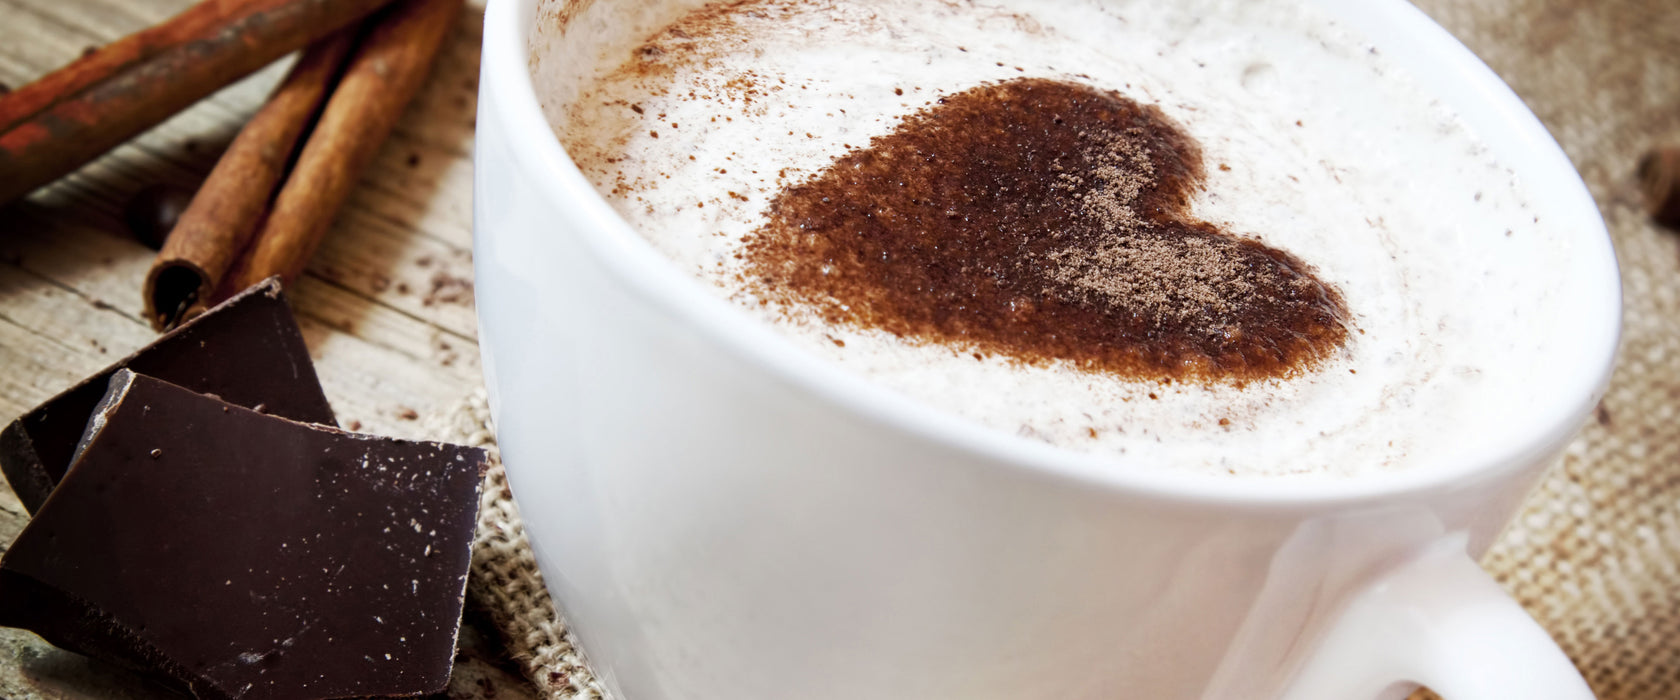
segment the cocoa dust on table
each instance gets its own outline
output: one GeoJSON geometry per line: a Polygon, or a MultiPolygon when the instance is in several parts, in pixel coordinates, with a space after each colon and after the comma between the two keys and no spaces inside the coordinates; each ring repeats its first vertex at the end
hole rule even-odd
{"type": "Polygon", "coordinates": [[[745,237],[746,282],[753,293],[782,307],[812,310],[828,323],[883,330],[903,338],[1039,364],[1060,360],[1091,370],[1142,379],[1235,382],[1289,376],[1322,361],[1347,341],[1347,313],[1340,295],[1291,254],[1192,218],[1189,203],[1205,178],[1199,144],[1157,108],[1078,83],[1041,79],[1021,79],[976,87],[941,99],[803,183],[786,188],[768,205],[768,223],[745,237]]]}

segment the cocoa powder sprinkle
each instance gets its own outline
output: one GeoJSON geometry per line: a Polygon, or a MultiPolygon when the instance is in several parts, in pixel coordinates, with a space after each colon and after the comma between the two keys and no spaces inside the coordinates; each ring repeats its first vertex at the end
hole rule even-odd
{"type": "Polygon", "coordinates": [[[779,192],[767,207],[767,223],[744,239],[748,291],[790,313],[809,311],[827,323],[877,329],[917,342],[932,342],[1036,364],[1064,361],[1086,369],[1140,379],[1241,382],[1299,374],[1324,360],[1347,341],[1347,312],[1339,294],[1296,257],[1190,216],[1189,204],[1204,179],[1200,145],[1157,108],[1079,83],[1031,78],[981,85],[946,97],[903,120],[894,131],[842,156],[826,170],[779,192]]]}

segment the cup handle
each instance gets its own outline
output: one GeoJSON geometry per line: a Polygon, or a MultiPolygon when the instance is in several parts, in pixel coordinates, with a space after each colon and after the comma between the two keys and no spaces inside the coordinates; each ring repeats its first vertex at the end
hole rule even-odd
{"type": "Polygon", "coordinates": [[[1377,577],[1358,593],[1330,625],[1315,653],[1309,656],[1283,696],[1287,700],[1402,700],[1421,683],[1448,700],[1593,700],[1593,694],[1578,671],[1549,635],[1466,554],[1467,536],[1460,534],[1439,541],[1415,558],[1377,577]]]}

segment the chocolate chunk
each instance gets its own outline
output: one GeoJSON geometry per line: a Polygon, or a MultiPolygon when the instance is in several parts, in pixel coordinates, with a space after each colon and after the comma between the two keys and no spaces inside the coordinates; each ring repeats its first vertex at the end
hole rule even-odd
{"type": "Polygon", "coordinates": [[[322,391],[303,340],[276,278],[259,283],[37,407],[0,431],[0,469],[24,506],[33,513],[51,492],[68,467],[75,446],[114,373],[123,367],[246,407],[262,406],[265,412],[309,423],[334,424],[334,415],[322,391]]]}
{"type": "Polygon", "coordinates": [[[120,369],[91,420],[69,472],[0,561],[0,624],[28,628],[58,646],[164,677],[199,698],[307,699],[420,694],[443,690],[450,674],[463,599],[485,453],[481,449],[364,436],[259,413],[120,369]]]}

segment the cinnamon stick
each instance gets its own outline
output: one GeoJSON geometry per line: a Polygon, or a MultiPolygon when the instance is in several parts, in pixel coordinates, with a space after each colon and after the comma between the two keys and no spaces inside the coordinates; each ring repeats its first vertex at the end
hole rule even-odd
{"type": "Polygon", "coordinates": [[[375,154],[422,83],[444,39],[462,9],[463,0],[403,0],[371,20],[373,24],[351,60],[249,250],[223,281],[218,300],[274,274],[289,283],[301,273],[364,169],[375,154]]]}
{"type": "Polygon", "coordinates": [[[227,272],[250,242],[299,142],[325,102],[355,44],[358,28],[352,25],[306,49],[274,92],[228,147],[176,223],[148,273],[143,290],[146,316],[158,331],[170,328],[196,309],[202,311],[227,272]]]}
{"type": "Polygon", "coordinates": [[[188,29],[157,32],[144,41],[118,42],[107,48],[110,57],[94,56],[66,67],[76,75],[44,77],[45,87],[24,87],[2,99],[7,102],[22,93],[18,107],[6,107],[7,113],[28,114],[0,134],[0,204],[9,201],[53,180],[172,115],[214,91],[299,48],[345,26],[390,0],[218,0],[216,9],[231,12],[208,20],[190,10],[185,20],[180,15],[164,24],[188,29]]]}
{"type": "Polygon", "coordinates": [[[62,100],[183,43],[211,38],[228,25],[252,14],[271,11],[296,0],[204,0],[164,22],[122,38],[78,59],[0,99],[0,133],[62,100]]]}

